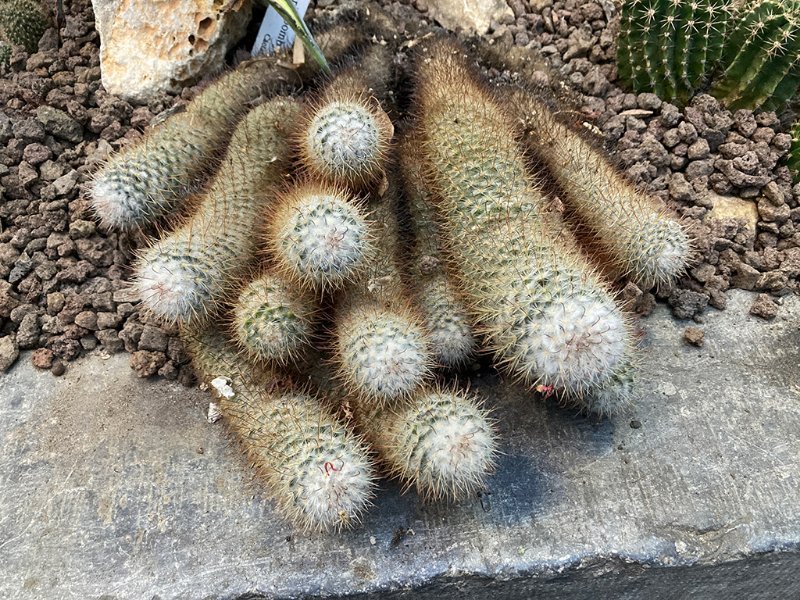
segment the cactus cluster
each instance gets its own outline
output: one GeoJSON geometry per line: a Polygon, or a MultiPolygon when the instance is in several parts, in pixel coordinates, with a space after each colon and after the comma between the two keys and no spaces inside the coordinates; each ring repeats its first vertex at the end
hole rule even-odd
{"type": "MultiPolygon", "coordinates": [[[[682,270],[689,243],[682,228],[651,200],[629,188],[598,152],[548,113],[524,120],[519,116],[537,101],[523,92],[508,93],[505,100],[488,90],[456,43],[438,39],[417,50],[414,119],[398,123],[405,132],[393,147],[391,47],[374,44],[306,97],[279,96],[259,100],[238,121],[223,153],[198,148],[195,162],[210,161],[215,170],[205,188],[185,200],[154,201],[153,189],[142,193],[147,219],[115,221],[103,215],[128,210],[129,194],[108,194],[94,206],[108,226],[124,229],[181,211],[174,227],[140,253],[133,282],[147,311],[179,327],[201,377],[217,391],[221,416],[287,517],[303,528],[332,529],[356,522],[369,502],[378,468],[429,500],[462,500],[484,487],[498,451],[495,427],[477,396],[447,378],[482,347],[495,355],[497,364],[530,387],[540,384],[593,413],[618,413],[631,398],[635,360],[630,325],[611,288],[549,210],[544,178],[531,174],[520,139],[527,130],[543,129],[563,139],[543,161],[575,207],[574,214],[613,257],[620,273],[646,283],[667,282],[682,270]],[[652,224],[644,233],[629,222],[638,219],[652,224]],[[610,193],[587,195],[590,186],[605,187],[610,193]],[[652,230],[651,247],[638,243],[652,230]],[[582,160],[564,160],[575,152],[582,160]]],[[[114,156],[95,181],[108,180],[107,169],[149,182],[152,162],[164,181],[187,182],[189,163],[167,167],[143,148],[114,156]]],[[[165,145],[182,116],[176,114],[147,135],[165,145]]],[[[184,113],[193,113],[205,101],[202,95],[184,113]]],[[[104,186],[95,182],[96,198],[104,186]]]]}
{"type": "Polygon", "coordinates": [[[710,85],[709,93],[732,109],[747,108],[771,110],[783,107],[794,95],[800,85],[800,4],[794,0],[747,0],[743,2],[732,0],[624,0],[621,7],[619,38],[617,42],[617,64],[620,78],[636,92],[653,92],[669,102],[685,104],[697,91],[710,85]]]}
{"type": "Polygon", "coordinates": [[[23,46],[28,53],[36,52],[40,38],[48,26],[49,20],[42,5],[36,0],[3,0],[0,4],[0,66],[7,63],[11,54],[11,47],[15,45],[23,46]]]}

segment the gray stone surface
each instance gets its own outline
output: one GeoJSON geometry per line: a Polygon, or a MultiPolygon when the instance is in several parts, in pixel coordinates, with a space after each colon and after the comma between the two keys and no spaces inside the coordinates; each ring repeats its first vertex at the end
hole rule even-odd
{"type": "Polygon", "coordinates": [[[546,598],[551,599],[800,598],[800,493],[800,396],[797,366],[800,355],[800,301],[786,297],[776,320],[768,323],[747,314],[753,295],[732,292],[728,311],[708,313],[703,349],[682,342],[684,323],[673,322],[662,305],[644,323],[641,400],[628,416],[598,422],[534,400],[487,377],[474,383],[494,409],[504,441],[498,469],[483,497],[454,507],[423,505],[412,492],[401,496],[396,485],[384,484],[361,528],[337,536],[295,532],[274,511],[223,434],[223,427],[205,422],[206,394],[172,385],[137,380],[127,367],[127,356],[91,357],[73,366],[61,380],[33,370],[27,358],[0,379],[0,598],[161,599],[296,597],[345,594],[387,598],[546,598]]]}

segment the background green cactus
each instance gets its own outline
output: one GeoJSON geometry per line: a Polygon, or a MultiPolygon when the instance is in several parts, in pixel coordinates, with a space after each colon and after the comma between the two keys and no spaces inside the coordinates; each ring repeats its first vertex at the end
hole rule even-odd
{"type": "Polygon", "coordinates": [[[720,66],[721,73],[711,89],[711,94],[721,100],[732,110],[742,108],[761,108],[771,110],[782,107],[795,93],[800,83],[800,3],[796,0],[754,0],[746,4],[736,13],[735,26],[730,29],[726,38],[720,66]]]}
{"type": "Polygon", "coordinates": [[[1,0],[0,5],[0,38],[8,44],[24,46],[27,52],[36,52],[40,38],[49,25],[49,19],[41,4],[34,0],[1,0]]]}
{"type": "Polygon", "coordinates": [[[686,103],[700,86],[720,57],[730,14],[731,0],[626,0],[622,3],[617,53],[619,76],[636,92],[653,92],[665,100],[681,104],[686,103]]]}

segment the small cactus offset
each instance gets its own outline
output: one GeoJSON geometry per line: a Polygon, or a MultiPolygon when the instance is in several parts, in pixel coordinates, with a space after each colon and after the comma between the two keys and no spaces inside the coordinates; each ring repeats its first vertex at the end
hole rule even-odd
{"type": "Polygon", "coordinates": [[[310,342],[313,335],[314,315],[318,309],[314,300],[309,295],[297,290],[283,277],[267,272],[252,280],[243,287],[234,306],[231,327],[232,336],[239,346],[243,350],[254,360],[263,360],[271,363],[286,364],[301,355],[310,342]]]}
{"type": "Polygon", "coordinates": [[[396,477],[408,487],[414,487],[421,496],[429,500],[459,500],[472,495],[483,487],[487,475],[492,470],[497,449],[496,437],[492,424],[473,396],[462,391],[451,391],[443,389],[421,389],[409,400],[394,408],[360,404],[356,410],[356,420],[391,475],[396,477]]]}
{"type": "Polygon", "coordinates": [[[186,223],[142,252],[136,267],[134,284],[141,296],[144,307],[167,322],[183,322],[203,318],[212,313],[230,290],[245,274],[257,251],[257,230],[261,228],[265,210],[272,198],[270,192],[282,182],[282,171],[289,159],[289,146],[284,128],[298,115],[299,107],[293,100],[278,97],[253,109],[235,130],[219,170],[210,186],[203,196],[197,211],[186,223]]]}
{"type": "Polygon", "coordinates": [[[548,168],[548,172],[563,194],[567,210],[590,232],[592,247],[605,252],[615,267],[617,275],[627,276],[645,289],[658,285],[669,285],[683,273],[691,255],[691,245],[689,236],[681,223],[669,214],[665,206],[643,193],[618,173],[601,151],[559,120],[544,102],[520,89],[513,89],[504,94],[509,108],[523,124],[528,134],[525,139],[535,154],[548,168]]]}
{"type": "Polygon", "coordinates": [[[7,62],[10,55],[10,50],[4,50],[13,45],[22,45],[28,53],[36,52],[40,38],[49,25],[49,20],[41,4],[35,0],[3,0],[0,4],[0,64],[7,62]]]}
{"type": "Polygon", "coordinates": [[[774,110],[783,107],[794,95],[800,84],[800,3],[796,0],[750,0],[736,13],[735,26],[728,32],[720,67],[721,73],[717,78],[710,93],[722,101],[732,110],[743,108],[761,108],[765,110],[774,110]]]}
{"type": "Polygon", "coordinates": [[[732,0],[623,0],[620,17],[620,28],[617,46],[618,76],[636,92],[654,92],[664,100],[683,105],[690,99],[712,71],[720,58],[731,14],[732,0]]]}
{"type": "Polygon", "coordinates": [[[352,280],[365,268],[370,256],[376,252],[364,211],[359,200],[337,187],[307,181],[293,186],[278,196],[272,209],[265,235],[268,247],[279,271],[305,290],[323,291],[340,288],[348,281],[352,280]]]}
{"type": "Polygon", "coordinates": [[[326,410],[318,399],[296,389],[288,379],[265,366],[244,362],[235,347],[210,328],[184,327],[181,334],[193,358],[193,364],[207,384],[218,385],[220,410],[236,442],[240,444],[254,467],[264,479],[283,514],[301,528],[316,530],[340,529],[355,524],[369,503],[374,485],[374,469],[364,444],[360,438],[351,433],[326,410]]]}
{"type": "Polygon", "coordinates": [[[191,194],[199,190],[207,174],[215,166],[233,128],[252,101],[269,89],[282,86],[285,74],[274,60],[256,59],[241,66],[212,84],[190,103],[185,111],[172,116],[162,123],[148,130],[140,141],[113,155],[94,177],[91,194],[92,204],[102,224],[109,228],[127,230],[145,227],[179,209],[191,194]]]}
{"type": "Polygon", "coordinates": [[[410,245],[410,255],[406,270],[408,285],[424,323],[429,333],[433,355],[438,364],[447,368],[455,368],[464,364],[478,348],[466,310],[446,269],[446,255],[441,238],[440,226],[436,221],[431,198],[423,177],[423,165],[414,151],[412,139],[406,138],[400,146],[400,166],[409,213],[410,245]]]}

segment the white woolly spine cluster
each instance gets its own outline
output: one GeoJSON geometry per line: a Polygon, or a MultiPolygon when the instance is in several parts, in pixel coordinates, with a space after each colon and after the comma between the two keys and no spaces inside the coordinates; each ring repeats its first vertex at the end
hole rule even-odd
{"type": "Polygon", "coordinates": [[[363,212],[355,198],[335,188],[310,184],[301,184],[279,198],[268,231],[267,237],[280,270],[303,287],[312,290],[322,290],[339,288],[346,282],[353,279],[375,251],[370,231],[363,212]]]}
{"type": "Polygon", "coordinates": [[[427,335],[413,316],[372,305],[354,307],[339,316],[336,325],[336,353],[340,376],[350,388],[366,398],[379,403],[392,403],[411,394],[431,370],[431,360],[427,335]]]}

